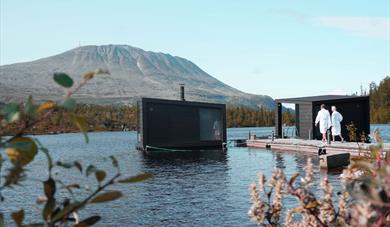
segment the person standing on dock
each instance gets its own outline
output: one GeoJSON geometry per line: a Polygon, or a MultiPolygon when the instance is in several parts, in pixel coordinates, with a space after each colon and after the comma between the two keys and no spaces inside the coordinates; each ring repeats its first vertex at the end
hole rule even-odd
{"type": "Polygon", "coordinates": [[[331,118],[332,124],[332,138],[333,142],[335,141],[335,137],[338,136],[340,137],[342,142],[344,141],[344,140],[341,134],[341,124],[340,124],[343,119],[343,117],[337,110],[336,106],[332,106],[331,108],[332,112],[331,118]]]}
{"type": "Polygon", "coordinates": [[[321,104],[321,108],[317,115],[315,122],[315,124],[316,128],[319,122],[320,127],[320,131],[322,135],[322,140],[323,142],[327,142],[326,134],[328,129],[330,128],[331,124],[330,114],[328,110],[326,109],[324,104],[321,104]]]}

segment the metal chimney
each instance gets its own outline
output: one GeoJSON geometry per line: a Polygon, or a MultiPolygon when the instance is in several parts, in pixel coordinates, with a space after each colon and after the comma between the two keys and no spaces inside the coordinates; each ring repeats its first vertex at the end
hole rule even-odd
{"type": "Polygon", "coordinates": [[[181,101],[185,101],[185,92],[184,88],[185,84],[181,83],[183,84],[180,84],[180,89],[181,101]]]}

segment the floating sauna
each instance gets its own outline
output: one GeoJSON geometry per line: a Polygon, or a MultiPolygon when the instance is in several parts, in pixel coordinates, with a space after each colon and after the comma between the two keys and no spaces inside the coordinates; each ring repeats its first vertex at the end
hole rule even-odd
{"type": "Polygon", "coordinates": [[[321,104],[325,104],[327,108],[331,113],[330,108],[334,104],[343,116],[343,120],[341,123],[341,132],[343,137],[349,142],[348,132],[345,126],[353,122],[353,123],[357,129],[358,138],[364,131],[365,136],[370,134],[370,113],[369,96],[351,96],[329,95],[324,95],[322,96],[315,96],[294,98],[280,99],[275,100],[277,104],[275,132],[277,138],[284,138],[282,126],[282,103],[295,104],[295,108],[296,130],[295,137],[303,139],[321,139],[321,134],[318,127],[315,127],[315,119],[321,104]]]}
{"type": "Polygon", "coordinates": [[[353,123],[356,128],[357,140],[363,134],[368,135],[370,132],[370,105],[368,96],[351,96],[325,95],[323,96],[315,96],[294,98],[280,99],[275,100],[277,104],[277,109],[275,112],[275,134],[269,139],[262,139],[250,138],[247,142],[247,147],[253,147],[285,151],[293,151],[318,154],[321,167],[330,169],[344,166],[349,164],[350,160],[350,156],[357,156],[362,152],[367,152],[369,149],[369,144],[364,143],[358,144],[355,142],[349,142],[344,143],[338,142],[334,142],[326,144],[318,141],[322,137],[318,127],[315,127],[315,119],[320,108],[321,104],[325,104],[330,113],[331,106],[336,106],[338,111],[343,115],[343,120],[341,123],[341,135],[348,141],[350,140],[347,130],[347,125],[353,123]],[[289,139],[283,132],[282,117],[282,103],[295,104],[295,134],[289,139]]]}
{"type": "Polygon", "coordinates": [[[153,150],[164,150],[168,151],[183,150],[222,149],[226,144],[226,108],[225,104],[221,104],[185,101],[184,96],[184,88],[182,87],[182,93],[181,100],[172,100],[148,98],[142,98],[138,103],[138,141],[137,148],[144,151],[153,150]]]}

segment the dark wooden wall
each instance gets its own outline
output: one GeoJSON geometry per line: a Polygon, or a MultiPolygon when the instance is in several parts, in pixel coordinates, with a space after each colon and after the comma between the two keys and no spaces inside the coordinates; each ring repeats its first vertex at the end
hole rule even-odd
{"type": "MultiPolygon", "coordinates": [[[[142,141],[143,147],[149,146],[167,148],[200,149],[222,148],[222,143],[226,143],[227,136],[226,133],[226,110],[225,105],[220,104],[202,103],[169,100],[149,99],[142,99],[140,120],[143,124],[139,128],[140,132],[139,133],[142,137],[142,141]],[[205,140],[201,138],[200,121],[200,109],[212,110],[216,111],[220,117],[222,139],[205,140]]],[[[213,124],[206,123],[209,128],[213,128],[213,124]]]]}
{"type": "Polygon", "coordinates": [[[300,138],[305,139],[313,138],[312,134],[313,130],[313,121],[312,114],[313,116],[312,109],[312,104],[299,104],[299,132],[300,138]]]}
{"type": "MultiPolygon", "coordinates": [[[[344,138],[349,142],[347,127],[345,127],[353,122],[358,131],[358,135],[364,132],[366,135],[370,134],[370,127],[369,104],[369,99],[367,99],[347,101],[334,101],[324,102],[330,112],[331,106],[334,105],[336,106],[338,111],[342,114],[343,120],[341,123],[341,133],[344,138]]],[[[317,113],[320,108],[321,103],[315,103],[313,106],[313,122],[317,113]]],[[[320,139],[321,135],[318,128],[315,128],[315,135],[314,133],[316,139],[320,139]]]]}

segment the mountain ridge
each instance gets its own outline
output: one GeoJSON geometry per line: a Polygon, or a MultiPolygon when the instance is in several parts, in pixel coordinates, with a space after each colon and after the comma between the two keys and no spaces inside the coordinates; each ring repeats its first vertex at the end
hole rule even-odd
{"type": "Polygon", "coordinates": [[[140,97],[147,97],[173,99],[179,99],[179,84],[184,83],[186,87],[186,99],[190,101],[200,101],[224,103],[244,106],[274,108],[275,104],[270,96],[249,94],[232,87],[211,76],[191,61],[181,57],[159,52],[147,51],[140,48],[122,44],[118,45],[111,44],[102,46],[90,45],[78,47],[59,54],[38,59],[33,61],[10,64],[0,66],[0,101],[4,100],[12,94],[12,99],[19,99],[32,95],[39,100],[58,98],[63,91],[52,79],[52,73],[57,72],[66,72],[77,81],[81,79],[81,75],[87,71],[103,67],[111,72],[110,76],[97,77],[79,91],[76,97],[82,102],[99,104],[116,103],[131,104],[140,97]]]}

